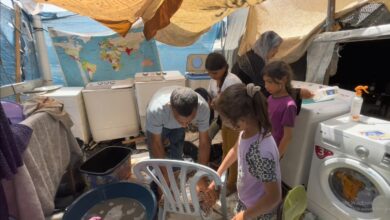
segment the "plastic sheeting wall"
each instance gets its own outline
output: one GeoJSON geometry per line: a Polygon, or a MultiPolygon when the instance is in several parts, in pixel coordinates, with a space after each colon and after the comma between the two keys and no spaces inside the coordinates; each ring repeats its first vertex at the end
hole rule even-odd
{"type": "MultiPolygon", "coordinates": [[[[10,84],[15,83],[15,71],[14,26],[14,20],[15,14],[13,9],[1,3],[0,4],[0,75],[0,85],[6,85],[10,84]]],[[[21,21],[21,33],[21,54],[22,76],[22,80],[28,80],[39,79],[40,77],[34,44],[33,33],[31,22],[31,17],[22,12],[21,21]]]]}
{"type": "Polygon", "coordinates": [[[306,81],[318,83],[323,84],[326,74],[326,72],[329,66],[333,56],[338,54],[333,52],[336,48],[337,44],[341,43],[357,41],[364,41],[376,39],[376,40],[383,39],[390,39],[390,24],[386,25],[383,25],[360,29],[343,31],[322,33],[315,38],[308,49],[307,62],[307,66],[306,81]]]}

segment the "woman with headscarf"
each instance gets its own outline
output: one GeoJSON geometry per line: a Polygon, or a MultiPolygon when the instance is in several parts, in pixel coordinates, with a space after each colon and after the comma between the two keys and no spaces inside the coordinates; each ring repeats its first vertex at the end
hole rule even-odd
{"type": "MultiPolygon", "coordinates": [[[[276,32],[272,31],[265,31],[255,43],[252,49],[243,55],[239,57],[237,62],[232,66],[231,72],[235,74],[240,78],[242,82],[246,84],[253,83],[261,87],[262,93],[267,97],[270,95],[266,89],[265,89],[262,71],[263,71],[264,66],[268,63],[270,59],[274,57],[283,41],[283,40],[276,32]]],[[[293,90],[291,95],[295,101],[298,108],[298,114],[300,109],[302,98],[310,98],[313,94],[309,90],[305,89],[299,89],[297,88],[293,90]]]]}
{"type": "Polygon", "coordinates": [[[279,47],[283,41],[283,40],[278,34],[273,31],[268,31],[263,33],[260,37],[255,43],[252,49],[243,55],[239,57],[237,61],[233,66],[231,72],[235,74],[240,78],[242,82],[246,84],[253,83],[257,85],[261,86],[263,94],[267,96],[269,95],[264,86],[264,82],[262,76],[262,71],[267,62],[277,53],[279,47]]]}

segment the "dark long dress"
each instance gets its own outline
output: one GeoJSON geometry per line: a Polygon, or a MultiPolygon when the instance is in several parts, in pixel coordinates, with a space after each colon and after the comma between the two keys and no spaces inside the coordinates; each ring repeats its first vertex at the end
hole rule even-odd
{"type": "MultiPolygon", "coordinates": [[[[19,166],[23,165],[22,157],[22,153],[26,148],[30,139],[32,132],[30,128],[26,126],[21,124],[17,124],[11,125],[9,120],[6,116],[5,111],[0,103],[0,180],[5,179],[11,179],[16,172],[19,166]]],[[[8,219],[8,208],[5,196],[3,189],[2,184],[0,184],[0,220],[8,219]]]]}
{"type": "MultiPolygon", "coordinates": [[[[265,89],[265,85],[262,74],[265,64],[265,62],[263,58],[258,55],[252,50],[243,55],[239,57],[237,62],[232,66],[231,72],[239,77],[244,84],[254,83],[256,85],[261,86],[261,92],[267,97],[271,94],[265,89]]],[[[302,100],[300,96],[300,88],[294,88],[292,92],[291,97],[295,100],[297,107],[297,114],[299,114],[301,108],[302,100]]]]}

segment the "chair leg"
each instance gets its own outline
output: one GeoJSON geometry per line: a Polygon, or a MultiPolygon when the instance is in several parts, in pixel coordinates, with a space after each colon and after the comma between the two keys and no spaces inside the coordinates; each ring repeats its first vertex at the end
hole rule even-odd
{"type": "Polygon", "coordinates": [[[226,197],[226,193],[224,193],[223,196],[220,197],[221,204],[221,208],[223,219],[227,219],[227,210],[226,197]]]}
{"type": "Polygon", "coordinates": [[[164,207],[159,206],[161,207],[159,207],[158,216],[158,220],[165,220],[165,217],[166,213],[164,207]]]}

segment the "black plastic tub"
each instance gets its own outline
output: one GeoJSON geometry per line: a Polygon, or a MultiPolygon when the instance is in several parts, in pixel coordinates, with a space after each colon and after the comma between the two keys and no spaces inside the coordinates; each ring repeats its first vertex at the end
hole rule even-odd
{"type": "Polygon", "coordinates": [[[80,166],[80,172],[84,174],[86,178],[88,185],[93,188],[105,184],[129,179],[131,175],[131,150],[132,149],[118,146],[110,146],[105,148],[104,148],[93,155],[80,166]]]}

